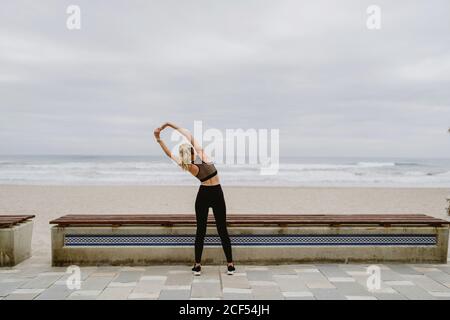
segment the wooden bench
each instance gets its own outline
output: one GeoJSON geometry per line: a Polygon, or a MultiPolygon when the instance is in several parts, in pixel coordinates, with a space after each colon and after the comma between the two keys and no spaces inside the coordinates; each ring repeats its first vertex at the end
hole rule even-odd
{"type": "Polygon", "coordinates": [[[30,257],[31,255],[31,244],[33,225],[33,221],[34,215],[0,215],[0,267],[13,266],[30,257]]]}
{"type": "MultiPolygon", "coordinates": [[[[447,262],[449,222],[444,220],[421,214],[330,215],[276,214],[227,214],[228,229],[233,247],[234,261],[241,263],[271,263],[326,262],[447,262]]],[[[70,264],[91,265],[107,264],[118,265],[143,265],[157,263],[191,263],[193,259],[193,247],[195,238],[196,222],[194,214],[142,214],[140,215],[67,215],[51,221],[52,227],[52,257],[53,265],[66,265],[70,264]]],[[[207,233],[203,255],[203,263],[224,263],[224,257],[220,240],[217,234],[213,215],[209,213],[207,233]]]]}

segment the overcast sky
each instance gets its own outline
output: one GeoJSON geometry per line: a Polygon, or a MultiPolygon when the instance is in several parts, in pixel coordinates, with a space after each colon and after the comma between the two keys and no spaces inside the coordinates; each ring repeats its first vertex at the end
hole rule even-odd
{"type": "Polygon", "coordinates": [[[109,154],[140,155],[161,153],[152,136],[153,128],[165,121],[172,121],[192,129],[194,120],[203,120],[205,127],[223,129],[274,128],[280,130],[281,156],[347,156],[450,157],[450,59],[450,4],[448,0],[420,1],[364,1],[237,0],[233,1],[190,0],[132,1],[28,1],[2,1],[0,12],[0,154],[109,154]],[[381,7],[381,30],[370,30],[366,28],[367,8],[371,3],[381,7]],[[81,7],[81,30],[68,30],[66,9],[72,3],[81,7]]]}

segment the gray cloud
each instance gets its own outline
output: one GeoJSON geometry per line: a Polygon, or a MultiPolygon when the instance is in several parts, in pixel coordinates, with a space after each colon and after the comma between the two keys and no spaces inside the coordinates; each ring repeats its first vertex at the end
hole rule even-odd
{"type": "Polygon", "coordinates": [[[172,1],[76,1],[82,12],[82,30],[70,31],[65,28],[66,8],[74,1],[10,1],[3,3],[0,20],[0,154],[81,154],[152,154],[160,152],[152,141],[152,128],[169,119],[191,128],[194,120],[204,120],[205,127],[230,128],[280,128],[282,155],[327,156],[411,156],[450,157],[450,137],[446,132],[450,123],[450,44],[448,40],[450,3],[446,1],[376,1],[382,10],[382,30],[371,31],[366,28],[366,9],[373,1],[347,1],[343,4],[332,1],[172,1]]]}

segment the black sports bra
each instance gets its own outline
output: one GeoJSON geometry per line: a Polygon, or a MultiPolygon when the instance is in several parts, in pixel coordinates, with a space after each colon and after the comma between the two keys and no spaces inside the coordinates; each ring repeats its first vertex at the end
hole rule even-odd
{"type": "Polygon", "coordinates": [[[217,171],[213,163],[207,163],[201,160],[201,158],[197,155],[195,160],[191,163],[197,166],[199,170],[196,176],[201,182],[203,182],[217,175],[217,171]]]}

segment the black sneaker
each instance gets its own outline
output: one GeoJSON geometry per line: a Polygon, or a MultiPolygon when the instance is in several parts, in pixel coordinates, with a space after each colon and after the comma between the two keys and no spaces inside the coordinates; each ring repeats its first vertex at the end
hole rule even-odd
{"type": "Polygon", "coordinates": [[[232,265],[228,265],[227,268],[227,274],[229,275],[233,275],[235,271],[235,269],[234,264],[232,265]]]}
{"type": "Polygon", "coordinates": [[[192,270],[194,275],[197,276],[199,276],[201,273],[201,265],[197,265],[197,267],[194,263],[194,267],[190,270],[192,270]]]}

